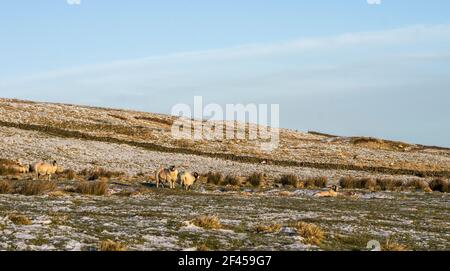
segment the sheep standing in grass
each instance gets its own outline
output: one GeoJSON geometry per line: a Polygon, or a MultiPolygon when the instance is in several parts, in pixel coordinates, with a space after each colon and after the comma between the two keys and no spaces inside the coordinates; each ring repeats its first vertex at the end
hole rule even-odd
{"type": "Polygon", "coordinates": [[[337,197],[338,195],[338,187],[335,185],[334,185],[327,191],[320,192],[314,195],[316,197],[337,197]]]}
{"type": "Polygon", "coordinates": [[[192,173],[185,171],[187,172],[181,172],[178,177],[180,183],[182,187],[184,187],[186,191],[190,190],[190,187],[198,180],[199,176],[200,175],[196,172],[192,173]]]}
{"type": "Polygon", "coordinates": [[[178,170],[175,166],[171,166],[168,168],[164,168],[162,167],[157,170],[155,176],[157,188],[159,188],[159,187],[160,182],[164,187],[163,182],[168,182],[171,189],[175,189],[175,184],[178,178],[178,170]]]}
{"type": "Polygon", "coordinates": [[[52,175],[58,172],[58,166],[56,161],[52,161],[54,162],[51,164],[46,163],[42,162],[35,163],[35,164],[31,166],[32,171],[36,174],[37,179],[39,180],[40,176],[48,176],[48,180],[50,181],[52,175]]]}
{"type": "Polygon", "coordinates": [[[15,164],[9,166],[6,168],[10,168],[8,169],[15,171],[13,172],[22,173],[20,174],[28,173],[29,171],[29,167],[25,166],[24,166],[20,161],[15,164]]]}

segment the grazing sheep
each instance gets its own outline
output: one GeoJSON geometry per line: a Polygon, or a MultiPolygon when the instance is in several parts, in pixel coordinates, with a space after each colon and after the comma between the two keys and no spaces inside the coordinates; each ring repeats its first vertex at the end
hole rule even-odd
{"type": "Polygon", "coordinates": [[[40,176],[44,176],[47,175],[49,180],[51,179],[51,175],[52,175],[58,172],[58,166],[56,161],[52,161],[54,162],[51,164],[40,162],[34,164],[30,167],[35,174],[36,174],[38,181],[40,177],[40,176]]]}
{"type": "Polygon", "coordinates": [[[338,187],[335,185],[334,185],[328,190],[330,191],[325,191],[317,193],[313,196],[318,197],[337,197],[338,195],[338,187]]]}
{"type": "Polygon", "coordinates": [[[157,170],[155,176],[157,188],[159,188],[159,184],[163,185],[164,188],[163,181],[168,182],[171,189],[175,189],[175,184],[177,180],[178,176],[178,169],[174,166],[170,166],[169,168],[165,168],[161,167],[157,170]]]}
{"type": "Polygon", "coordinates": [[[186,191],[190,190],[190,187],[198,180],[199,176],[200,175],[196,172],[191,173],[186,171],[187,172],[181,172],[178,177],[180,183],[182,187],[184,187],[186,191]]]}
{"type": "Polygon", "coordinates": [[[15,163],[17,164],[13,164],[5,166],[4,167],[8,169],[21,174],[28,173],[29,171],[29,167],[25,166],[20,162],[15,163]]]}

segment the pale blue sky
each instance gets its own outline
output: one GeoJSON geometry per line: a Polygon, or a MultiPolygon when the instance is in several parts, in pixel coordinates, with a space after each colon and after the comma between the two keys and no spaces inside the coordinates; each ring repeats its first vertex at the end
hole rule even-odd
{"type": "Polygon", "coordinates": [[[203,95],[206,102],[227,103],[280,103],[282,127],[304,130],[316,130],[343,135],[368,135],[426,144],[450,146],[450,128],[448,124],[450,111],[450,0],[382,0],[382,5],[368,5],[366,0],[277,0],[216,0],[129,1],[111,0],[81,0],[81,5],[68,5],[65,0],[3,0],[0,7],[0,96],[49,101],[120,107],[155,112],[168,113],[176,102],[191,103],[194,95],[203,95]]]}

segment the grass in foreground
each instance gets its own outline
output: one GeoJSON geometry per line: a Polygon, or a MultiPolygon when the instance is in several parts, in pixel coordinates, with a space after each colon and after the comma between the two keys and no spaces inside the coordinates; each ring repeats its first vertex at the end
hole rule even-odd
{"type": "Polygon", "coordinates": [[[12,222],[17,225],[30,225],[32,224],[31,220],[27,217],[23,215],[17,214],[10,214],[9,216],[8,214],[8,219],[12,222]]]}
{"type": "Polygon", "coordinates": [[[82,194],[89,195],[102,196],[107,195],[108,189],[108,183],[105,181],[99,181],[89,182],[83,181],[78,184],[75,190],[75,192],[82,194]]]}
{"type": "Polygon", "coordinates": [[[222,227],[220,220],[217,216],[213,216],[207,215],[206,216],[202,216],[195,218],[192,222],[195,226],[200,227],[206,229],[221,229],[222,227]]]}
{"type": "Polygon", "coordinates": [[[122,243],[113,241],[108,239],[109,240],[105,240],[100,243],[99,248],[100,251],[126,251],[127,249],[127,247],[123,244],[122,243]]]}
{"type": "Polygon", "coordinates": [[[325,234],[321,228],[315,224],[303,222],[300,221],[293,224],[293,226],[296,230],[300,237],[302,237],[305,241],[307,243],[314,245],[320,245],[321,243],[325,238],[325,234]]]}

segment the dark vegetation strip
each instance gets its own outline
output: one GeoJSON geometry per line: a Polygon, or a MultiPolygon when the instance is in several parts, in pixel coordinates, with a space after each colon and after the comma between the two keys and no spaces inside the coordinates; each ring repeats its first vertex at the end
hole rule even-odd
{"type": "Polygon", "coordinates": [[[396,169],[385,167],[361,166],[346,164],[320,163],[300,161],[284,160],[276,160],[247,156],[241,156],[233,154],[223,153],[215,153],[205,152],[194,149],[184,148],[168,147],[146,142],[139,142],[131,141],[108,137],[100,137],[76,131],[67,130],[54,127],[0,121],[0,126],[21,129],[21,130],[36,131],[50,135],[65,138],[71,138],[118,144],[123,144],[143,148],[148,150],[169,153],[174,153],[195,155],[239,162],[252,164],[265,162],[268,164],[289,167],[301,167],[330,170],[349,170],[369,172],[391,175],[408,175],[422,177],[450,177],[450,171],[422,171],[406,169],[396,169]]]}

